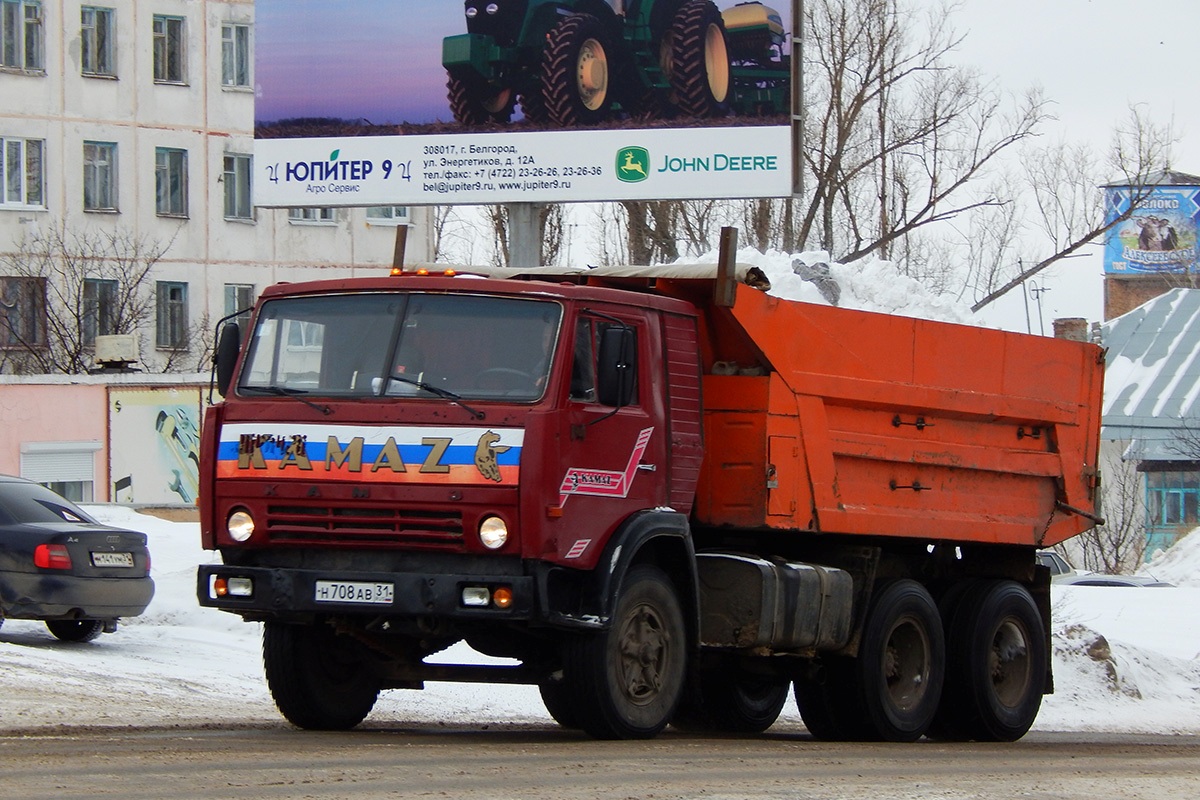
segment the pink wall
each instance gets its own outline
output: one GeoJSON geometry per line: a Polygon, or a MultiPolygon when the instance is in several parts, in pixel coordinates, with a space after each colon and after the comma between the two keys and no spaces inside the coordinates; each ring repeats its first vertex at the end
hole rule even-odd
{"type": "Polygon", "coordinates": [[[20,475],[21,444],[31,442],[87,441],[100,443],[101,447],[95,454],[95,502],[109,501],[109,486],[107,442],[107,387],[103,385],[5,385],[0,388],[0,473],[20,475]]]}

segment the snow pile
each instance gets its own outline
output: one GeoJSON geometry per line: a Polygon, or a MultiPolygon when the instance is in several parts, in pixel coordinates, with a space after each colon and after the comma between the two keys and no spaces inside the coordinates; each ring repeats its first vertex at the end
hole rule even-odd
{"type": "MultiPolygon", "coordinates": [[[[775,250],[761,252],[752,248],[744,248],[737,253],[736,262],[762,269],[772,283],[770,294],[789,299],[854,309],[966,324],[979,324],[967,308],[944,297],[935,296],[921,283],[900,273],[893,263],[869,257],[847,264],[833,262],[826,251],[811,251],[793,255],[775,250]],[[836,285],[837,303],[831,302],[828,291],[822,292],[821,283],[836,285]],[[797,271],[813,277],[805,279],[797,271]]],[[[679,264],[692,263],[713,264],[718,261],[719,252],[713,251],[695,259],[679,260],[679,264]]]]}
{"type": "Polygon", "coordinates": [[[1196,529],[1165,551],[1156,552],[1150,562],[1146,564],[1139,570],[1139,574],[1151,576],[1158,580],[1167,582],[1182,587],[1200,587],[1200,529],[1196,529]]]}
{"type": "MultiPolygon", "coordinates": [[[[57,642],[41,623],[8,620],[0,630],[0,727],[7,731],[82,726],[227,726],[235,724],[286,725],[273,706],[261,671],[260,627],[223,612],[199,607],[195,598],[195,568],[216,556],[201,549],[196,524],[168,522],[118,506],[92,506],[92,514],[106,522],[146,532],[150,538],[156,594],[145,615],[122,621],[120,631],[84,645],[57,642]]],[[[1057,693],[1047,698],[1034,729],[1200,734],[1200,619],[1189,611],[1200,605],[1200,588],[1124,588],[1057,586],[1053,588],[1054,665],[1057,693]]],[[[474,726],[552,723],[534,686],[429,683],[424,691],[385,691],[369,720],[382,724],[427,723],[474,726]]],[[[455,664],[491,661],[460,644],[440,654],[436,660],[455,664]]],[[[1190,567],[1173,567],[1172,582],[1195,584],[1197,554],[1190,567]]],[[[799,714],[790,702],[778,725],[800,730],[799,714]]],[[[1200,549],[1194,534],[1181,552],[1200,549]]]]}

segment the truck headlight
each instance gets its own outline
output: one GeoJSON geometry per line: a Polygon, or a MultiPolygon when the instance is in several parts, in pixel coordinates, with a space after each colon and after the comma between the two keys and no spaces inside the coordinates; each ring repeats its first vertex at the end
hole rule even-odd
{"type": "Polygon", "coordinates": [[[253,534],[255,528],[255,524],[251,515],[247,512],[243,510],[238,510],[229,516],[227,523],[227,531],[232,539],[239,542],[244,542],[250,539],[253,534]]]}
{"type": "Polygon", "coordinates": [[[489,549],[498,549],[506,543],[508,538],[508,531],[506,523],[498,516],[488,516],[481,521],[479,529],[479,536],[482,543],[489,549]]]}

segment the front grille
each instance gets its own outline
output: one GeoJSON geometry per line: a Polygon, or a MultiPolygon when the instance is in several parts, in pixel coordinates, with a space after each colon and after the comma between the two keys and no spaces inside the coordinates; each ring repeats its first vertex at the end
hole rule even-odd
{"type": "Polygon", "coordinates": [[[460,551],[464,537],[462,514],[457,511],[380,507],[274,504],[267,507],[267,533],[272,543],[280,544],[393,547],[402,546],[460,551]]]}

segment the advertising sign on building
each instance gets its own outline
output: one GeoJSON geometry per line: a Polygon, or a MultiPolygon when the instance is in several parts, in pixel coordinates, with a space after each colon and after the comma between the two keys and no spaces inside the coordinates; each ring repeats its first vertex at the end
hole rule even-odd
{"type": "MultiPolygon", "coordinates": [[[[1200,269],[1197,248],[1197,231],[1200,220],[1200,186],[1155,186],[1144,198],[1138,199],[1130,217],[1109,230],[1105,248],[1105,274],[1126,275],[1191,272],[1200,269]]],[[[1133,189],[1125,187],[1108,187],[1106,191],[1106,208],[1109,222],[1128,212],[1134,199],[1133,189]]]]}
{"type": "Polygon", "coordinates": [[[793,192],[792,24],[795,0],[783,0],[782,11],[761,2],[726,0],[414,0],[302,0],[256,0],[256,126],[254,204],[262,206],[355,206],[788,196],[793,192]]]}

